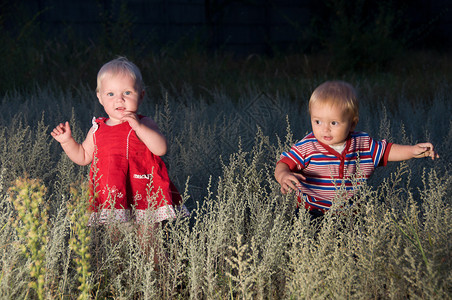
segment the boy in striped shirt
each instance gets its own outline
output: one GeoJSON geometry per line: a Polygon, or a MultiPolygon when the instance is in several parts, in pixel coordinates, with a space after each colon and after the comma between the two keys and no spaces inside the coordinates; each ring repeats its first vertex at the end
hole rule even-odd
{"type": "Polygon", "coordinates": [[[297,192],[298,202],[306,208],[315,217],[322,214],[330,208],[340,188],[346,193],[339,196],[349,199],[354,195],[353,181],[360,180],[367,180],[378,166],[385,166],[388,161],[401,161],[415,158],[430,157],[434,159],[439,157],[435,151],[432,144],[427,142],[414,145],[401,145],[389,143],[385,140],[377,141],[371,138],[367,133],[354,131],[359,119],[358,108],[358,101],[355,90],[350,84],[340,81],[328,81],[315,88],[309,102],[309,111],[311,119],[312,132],[293,146],[289,152],[282,153],[275,169],[275,178],[281,186],[281,192],[285,194],[292,190],[297,192]]]}

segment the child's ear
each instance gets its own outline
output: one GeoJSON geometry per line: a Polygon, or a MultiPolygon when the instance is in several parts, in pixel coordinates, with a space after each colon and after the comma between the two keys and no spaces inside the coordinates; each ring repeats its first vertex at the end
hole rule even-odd
{"type": "Polygon", "coordinates": [[[358,118],[354,118],[351,125],[350,130],[350,131],[354,131],[357,125],[359,120],[358,118]]]}
{"type": "Polygon", "coordinates": [[[101,99],[100,94],[98,91],[96,94],[100,104],[103,106],[102,100],[101,99]]]}
{"type": "Polygon", "coordinates": [[[140,95],[139,103],[141,104],[142,100],[143,101],[145,94],[145,90],[143,90],[140,95]]]}

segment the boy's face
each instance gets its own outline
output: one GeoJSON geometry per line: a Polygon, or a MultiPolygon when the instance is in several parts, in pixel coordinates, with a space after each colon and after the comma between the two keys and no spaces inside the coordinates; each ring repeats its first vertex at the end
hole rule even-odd
{"type": "Polygon", "coordinates": [[[339,146],[343,144],[351,131],[355,128],[356,124],[349,115],[342,109],[336,106],[328,104],[321,104],[317,103],[312,105],[310,109],[311,113],[311,123],[313,132],[316,138],[321,142],[330,146],[339,146]]]}
{"type": "Polygon", "coordinates": [[[122,117],[127,113],[136,113],[144,95],[144,91],[137,91],[135,85],[135,80],[128,75],[124,74],[117,74],[113,75],[107,74],[101,81],[100,87],[97,96],[101,104],[104,108],[110,119],[110,125],[114,125],[122,123],[122,117]]]}

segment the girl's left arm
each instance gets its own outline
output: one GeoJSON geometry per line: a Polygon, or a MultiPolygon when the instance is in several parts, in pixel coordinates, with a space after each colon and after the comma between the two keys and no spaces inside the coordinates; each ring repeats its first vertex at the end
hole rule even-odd
{"type": "Polygon", "coordinates": [[[167,152],[167,142],[166,138],[160,131],[157,125],[151,118],[147,117],[143,117],[142,119],[136,119],[128,124],[133,123],[134,126],[131,125],[139,139],[143,142],[152,153],[158,156],[164,156],[167,152]]]}
{"type": "Polygon", "coordinates": [[[414,145],[405,145],[393,144],[389,152],[388,161],[401,161],[408,160],[412,158],[418,158],[431,157],[432,159],[439,158],[439,155],[435,151],[433,145],[430,143],[421,143],[414,145]]]}

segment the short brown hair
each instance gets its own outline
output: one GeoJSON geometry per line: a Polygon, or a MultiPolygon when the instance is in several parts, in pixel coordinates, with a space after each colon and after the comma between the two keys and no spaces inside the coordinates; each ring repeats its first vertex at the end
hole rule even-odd
{"type": "Polygon", "coordinates": [[[356,92],[353,86],[347,82],[341,81],[326,81],[317,87],[312,94],[309,103],[309,113],[311,113],[311,108],[312,104],[316,103],[325,104],[329,104],[333,106],[338,106],[344,109],[346,112],[355,123],[357,123],[359,119],[359,104],[356,92]]]}

